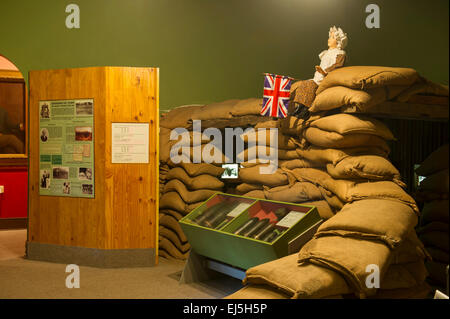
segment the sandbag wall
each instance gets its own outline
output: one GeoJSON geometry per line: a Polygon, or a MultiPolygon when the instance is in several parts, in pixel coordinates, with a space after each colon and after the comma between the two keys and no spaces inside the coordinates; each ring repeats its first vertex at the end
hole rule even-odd
{"type": "MultiPolygon", "coordinates": [[[[225,137],[224,131],[225,127],[253,127],[260,122],[268,121],[268,119],[258,116],[261,105],[261,99],[248,99],[244,100],[232,100],[206,105],[192,105],[179,107],[161,115],[160,124],[160,235],[159,248],[160,256],[169,258],[186,259],[190,248],[189,244],[179,225],[178,221],[206,200],[216,192],[225,192],[234,193],[234,185],[226,185],[220,178],[224,171],[220,164],[215,163],[211,164],[203,163],[194,163],[194,151],[201,155],[206,145],[210,142],[210,137],[200,134],[199,145],[194,144],[194,120],[201,120],[201,131],[210,128],[218,128],[225,137]],[[175,145],[189,147],[189,153],[183,155],[181,148],[178,154],[182,156],[182,161],[176,164],[170,159],[170,150],[175,145]],[[176,140],[170,140],[171,131],[177,128],[187,130],[176,140]],[[185,163],[187,159],[191,163],[185,163]]],[[[214,147],[207,153],[218,158],[221,162],[225,162],[225,156],[220,148],[214,147]]]]}
{"type": "Polygon", "coordinates": [[[446,269],[449,264],[449,167],[448,163],[449,159],[449,145],[445,144],[436,150],[427,157],[416,170],[416,174],[425,178],[419,185],[416,194],[417,201],[423,205],[421,212],[420,222],[417,231],[419,237],[424,244],[427,251],[433,259],[425,263],[430,275],[429,281],[431,285],[439,286],[444,292],[447,284],[447,273],[446,269]]]}

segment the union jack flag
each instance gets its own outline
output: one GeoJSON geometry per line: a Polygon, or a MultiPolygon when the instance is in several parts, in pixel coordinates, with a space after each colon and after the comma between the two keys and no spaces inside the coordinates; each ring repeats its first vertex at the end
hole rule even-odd
{"type": "Polygon", "coordinates": [[[290,93],[291,83],[293,79],[289,77],[266,73],[264,82],[263,105],[260,114],[264,116],[268,116],[284,118],[287,116],[288,110],[288,106],[290,97],[290,93]]]}

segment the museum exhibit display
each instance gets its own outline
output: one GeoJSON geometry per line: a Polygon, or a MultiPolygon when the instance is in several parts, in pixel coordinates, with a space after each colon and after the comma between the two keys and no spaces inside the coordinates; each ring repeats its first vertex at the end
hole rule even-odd
{"type": "Polygon", "coordinates": [[[66,262],[68,258],[73,262],[101,267],[109,267],[153,265],[157,263],[158,186],[154,181],[158,179],[158,68],[98,67],[90,68],[30,71],[30,124],[29,219],[27,249],[27,256],[31,259],[66,262]]]}

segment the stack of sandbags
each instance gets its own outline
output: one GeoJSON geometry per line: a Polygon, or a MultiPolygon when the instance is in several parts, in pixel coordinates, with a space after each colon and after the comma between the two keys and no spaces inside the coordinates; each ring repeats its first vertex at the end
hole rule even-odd
{"type": "Polygon", "coordinates": [[[449,201],[448,197],[449,191],[449,145],[447,144],[442,146],[428,156],[416,170],[416,175],[426,177],[418,186],[417,196],[423,203],[423,207],[421,213],[420,223],[417,232],[419,237],[425,245],[426,249],[433,259],[427,262],[426,265],[430,274],[430,283],[440,287],[445,287],[447,283],[446,272],[446,268],[449,264],[449,201]]]}
{"type": "Polygon", "coordinates": [[[184,216],[190,212],[214,194],[223,190],[224,184],[219,178],[223,171],[223,169],[207,163],[198,164],[186,163],[180,163],[179,166],[174,166],[169,169],[166,174],[164,187],[160,190],[161,196],[159,205],[160,209],[159,219],[160,223],[160,237],[159,248],[162,256],[170,256],[179,259],[186,259],[190,246],[178,222],[184,216]]]}

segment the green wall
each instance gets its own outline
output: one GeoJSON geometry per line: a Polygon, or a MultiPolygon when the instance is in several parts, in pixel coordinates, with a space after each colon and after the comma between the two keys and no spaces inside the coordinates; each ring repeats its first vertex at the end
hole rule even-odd
{"type": "Polygon", "coordinates": [[[328,28],[333,25],[341,26],[349,35],[348,65],[375,65],[412,67],[431,80],[448,85],[449,51],[448,33],[449,0],[443,0],[265,0],[69,0],[0,0],[0,52],[15,63],[26,77],[29,70],[94,66],[151,66],[160,68],[160,101],[161,109],[192,103],[207,103],[234,98],[260,97],[262,89],[262,73],[268,72],[292,76],[301,79],[312,78],[314,67],[319,61],[317,54],[326,48],[328,28]],[[365,7],[372,2],[381,7],[381,29],[367,29],[365,25],[365,7]],[[81,14],[81,29],[67,29],[65,25],[65,6],[71,3],[79,4],[81,14]]]}

